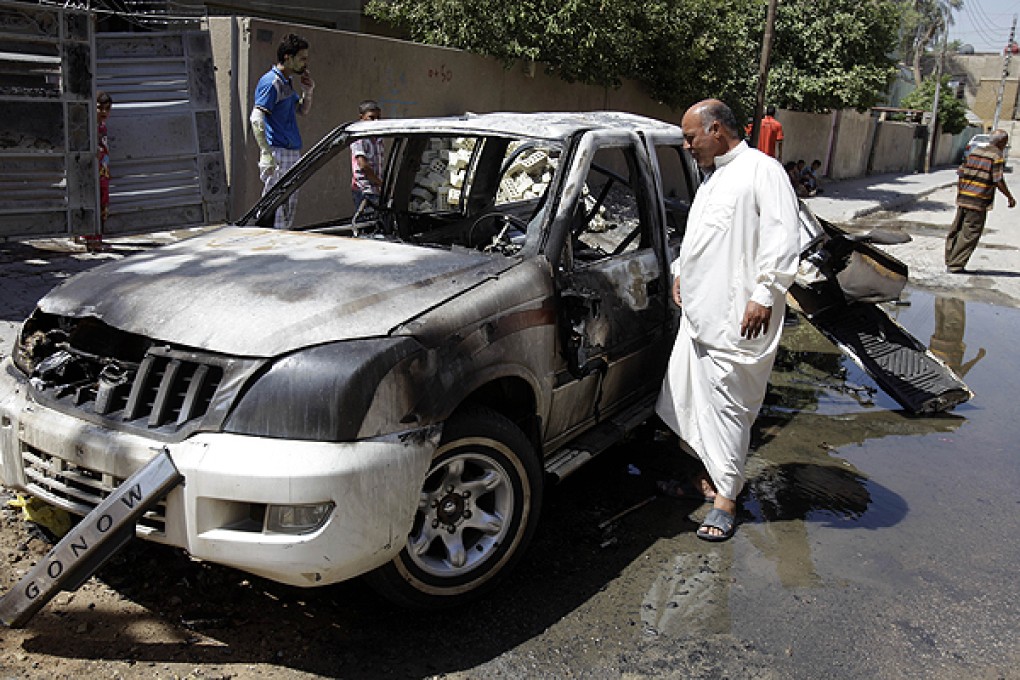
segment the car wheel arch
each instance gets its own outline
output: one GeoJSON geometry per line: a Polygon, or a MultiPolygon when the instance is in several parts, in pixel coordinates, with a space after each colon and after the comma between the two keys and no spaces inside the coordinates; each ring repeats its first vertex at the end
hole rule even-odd
{"type": "Polygon", "coordinates": [[[537,451],[541,451],[541,424],[549,407],[548,401],[537,379],[531,374],[518,366],[503,365],[477,371],[471,377],[457,380],[453,389],[449,389],[433,402],[432,412],[426,420],[430,422],[445,422],[461,410],[475,406],[486,407],[508,418],[522,429],[537,451]]]}
{"type": "Polygon", "coordinates": [[[529,439],[536,451],[541,452],[541,417],[538,411],[538,393],[532,384],[520,376],[503,376],[482,384],[469,393],[461,403],[457,410],[476,407],[485,407],[506,417],[517,425],[529,439]]]}

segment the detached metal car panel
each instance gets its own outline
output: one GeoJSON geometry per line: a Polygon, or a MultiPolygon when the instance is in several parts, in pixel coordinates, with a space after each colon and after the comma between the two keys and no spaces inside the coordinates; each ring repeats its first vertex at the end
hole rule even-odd
{"type": "MultiPolygon", "coordinates": [[[[563,478],[651,415],[677,327],[668,266],[679,247],[698,177],[677,126],[628,114],[503,114],[349,124],[329,133],[237,225],[96,268],[48,293],[22,328],[11,358],[0,367],[0,476],[5,483],[77,514],[86,514],[156,454],[167,454],[184,479],[138,526],[142,537],[185,548],[190,554],[297,586],[321,585],[367,573],[371,583],[394,601],[419,607],[453,604],[487,591],[515,563],[536,528],[546,478],[563,478]],[[337,168],[348,165],[348,144],[366,135],[385,139],[387,159],[380,204],[354,214],[338,199],[337,168]],[[294,231],[270,230],[275,209],[299,188],[303,193],[294,231]]],[[[830,244],[805,212],[805,254],[816,257],[830,244]]],[[[836,281],[849,262],[838,257],[804,291],[836,281]]]]}

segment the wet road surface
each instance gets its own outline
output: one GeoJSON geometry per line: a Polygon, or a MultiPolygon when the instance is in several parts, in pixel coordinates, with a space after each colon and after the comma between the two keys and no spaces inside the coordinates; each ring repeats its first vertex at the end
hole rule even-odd
{"type": "Polygon", "coordinates": [[[694,467],[652,424],[549,492],[533,548],[497,594],[464,609],[428,614],[394,610],[357,581],[312,591],[289,588],[211,565],[200,565],[159,546],[135,543],[100,572],[100,579],[169,631],[141,638],[118,634],[133,622],[103,619],[103,611],[73,612],[81,636],[35,631],[21,646],[32,659],[128,659],[127,674],[141,664],[183,663],[219,677],[421,677],[974,678],[1020,678],[1020,581],[1017,577],[1020,473],[1016,442],[1020,433],[1020,399],[1016,395],[1018,310],[907,289],[906,304],[892,308],[895,319],[958,368],[977,396],[947,416],[910,417],[805,322],[789,330],[756,431],[737,535],[725,544],[708,544],[693,534],[708,506],[654,496],[655,480],[683,475],[694,467]]]}
{"type": "Polygon", "coordinates": [[[1017,310],[954,300],[908,290],[908,305],[894,308],[894,316],[923,342],[933,341],[963,373],[977,396],[948,416],[908,417],[857,368],[839,355],[805,323],[787,334],[786,347],[756,429],[755,450],[749,461],[750,488],[741,500],[741,523],[734,541],[716,546],[696,540],[692,530],[706,508],[659,498],[597,534],[598,520],[648,492],[647,479],[669,471],[672,442],[633,443],[561,487],[536,553],[579,565],[574,575],[548,571],[539,556],[524,567],[539,570],[541,579],[519,578],[514,586],[533,591],[535,582],[559,581],[537,603],[567,599],[558,589],[584,593],[548,630],[482,667],[488,670],[532,668],[550,677],[569,670],[579,675],[605,676],[742,677],[952,678],[1020,676],[1020,647],[1014,634],[1020,624],[1020,589],[1016,575],[1020,470],[1015,445],[1020,429],[1014,381],[1018,361],[1009,329],[1020,323],[1017,310]],[[590,570],[602,574],[596,592],[583,592],[590,570]],[[643,471],[641,477],[625,476],[628,463],[643,471]],[[606,566],[623,561],[617,574],[606,566]]]}

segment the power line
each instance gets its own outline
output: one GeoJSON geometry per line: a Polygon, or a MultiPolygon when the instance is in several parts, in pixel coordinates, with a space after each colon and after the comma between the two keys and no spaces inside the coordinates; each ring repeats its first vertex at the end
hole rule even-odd
{"type": "Polygon", "coordinates": [[[982,40],[990,44],[997,44],[998,42],[994,37],[996,33],[996,27],[994,22],[990,20],[978,0],[971,0],[964,6],[969,10],[967,14],[970,25],[982,40]]]}
{"type": "MultiPolygon", "coordinates": [[[[967,0],[965,8],[970,30],[958,30],[954,32],[958,39],[980,41],[999,49],[1006,44],[1007,40],[1004,36],[1004,27],[1009,19],[1013,16],[1015,12],[988,12],[979,0],[967,0]]],[[[1020,7],[1020,3],[1013,3],[1013,8],[1020,7]]]]}

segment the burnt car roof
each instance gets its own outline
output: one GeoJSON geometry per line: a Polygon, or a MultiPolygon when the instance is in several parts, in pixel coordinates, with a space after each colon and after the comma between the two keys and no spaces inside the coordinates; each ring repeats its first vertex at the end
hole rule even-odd
{"type": "Polygon", "coordinates": [[[479,114],[468,113],[460,116],[425,118],[398,118],[375,121],[356,121],[345,126],[348,131],[355,133],[369,132],[380,135],[395,134],[404,134],[415,131],[456,135],[509,135],[544,139],[559,140],[583,130],[623,130],[635,132],[652,131],[680,133],[680,126],[664,121],[631,113],[607,111],[587,112],[540,112],[532,113],[498,112],[479,114]]]}

